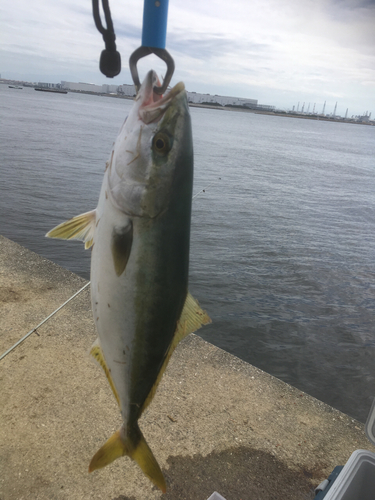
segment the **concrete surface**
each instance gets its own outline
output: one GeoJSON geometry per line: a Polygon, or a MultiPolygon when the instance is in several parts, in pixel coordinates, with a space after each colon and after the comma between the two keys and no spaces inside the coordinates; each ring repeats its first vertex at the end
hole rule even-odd
{"type": "MultiPolygon", "coordinates": [[[[228,500],[312,499],[313,488],[329,475],[335,465],[344,464],[355,449],[363,448],[375,451],[366,438],[360,423],[193,335],[189,336],[177,349],[154,400],[140,422],[142,430],[166,477],[169,490],[163,497],[129,458],[120,459],[103,470],[88,474],[88,462],[100,446],[122,423],[118,409],[104,375],[87,355],[95,335],[90,309],[89,292],[85,290],[53,318],[0,362],[0,500],[45,499],[70,499],[149,500],[162,498],[166,500],[205,500],[216,490],[228,500]]],[[[85,280],[0,236],[0,304],[1,308],[0,355],[85,284],[85,280]]]]}

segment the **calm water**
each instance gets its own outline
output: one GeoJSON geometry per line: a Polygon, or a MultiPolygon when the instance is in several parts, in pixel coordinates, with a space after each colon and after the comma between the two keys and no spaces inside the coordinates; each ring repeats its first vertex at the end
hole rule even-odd
{"type": "MultiPolygon", "coordinates": [[[[362,421],[366,419],[375,391],[375,129],[371,127],[192,108],[195,154],[195,193],[214,183],[193,201],[191,248],[190,289],[214,320],[198,333],[207,340],[362,421]]],[[[95,208],[106,161],[113,141],[131,105],[131,101],[74,94],[58,95],[36,92],[32,89],[14,90],[0,84],[1,130],[0,233],[88,279],[90,252],[84,252],[82,244],[48,240],[43,235],[58,223],[70,217],[95,208]]]]}

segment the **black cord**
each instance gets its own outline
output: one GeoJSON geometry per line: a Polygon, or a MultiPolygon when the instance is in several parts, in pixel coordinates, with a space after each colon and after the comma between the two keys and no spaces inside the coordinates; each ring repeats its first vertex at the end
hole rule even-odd
{"type": "Polygon", "coordinates": [[[105,17],[107,29],[104,28],[101,21],[99,9],[99,0],[92,0],[94,21],[99,32],[103,35],[103,39],[105,43],[105,50],[102,51],[99,66],[102,73],[108,77],[112,78],[120,73],[121,69],[121,57],[119,53],[116,49],[116,45],[115,40],[116,38],[110,11],[108,0],[102,0],[102,5],[105,17]]]}

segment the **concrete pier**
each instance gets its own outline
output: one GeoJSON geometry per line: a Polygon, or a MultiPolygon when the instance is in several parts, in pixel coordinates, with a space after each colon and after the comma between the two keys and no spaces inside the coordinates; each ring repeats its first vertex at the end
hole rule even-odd
{"type": "MultiPolygon", "coordinates": [[[[89,291],[85,290],[48,322],[0,362],[0,500],[100,499],[113,500],[205,500],[216,490],[228,500],[313,499],[313,488],[327,477],[336,465],[343,465],[354,450],[361,448],[375,450],[366,439],[362,424],[191,334],[177,349],[154,400],[140,421],[140,426],[166,477],[169,491],[163,496],[128,457],[119,459],[105,469],[88,474],[88,465],[94,453],[121,424],[118,408],[104,375],[88,356],[88,351],[96,336],[90,308],[89,291]]],[[[0,237],[0,355],[84,285],[85,280],[5,238],[0,237]]]]}

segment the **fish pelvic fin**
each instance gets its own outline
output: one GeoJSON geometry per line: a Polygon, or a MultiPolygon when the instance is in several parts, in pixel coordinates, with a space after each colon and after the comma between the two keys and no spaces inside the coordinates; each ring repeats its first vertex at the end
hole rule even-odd
{"type": "Polygon", "coordinates": [[[120,400],[118,393],[113,381],[110,371],[106,363],[100,343],[99,337],[91,347],[90,354],[101,367],[103,370],[111,388],[115,398],[121,410],[120,400]]]}
{"type": "Polygon", "coordinates": [[[102,468],[111,463],[118,458],[122,456],[128,456],[134,460],[139,466],[147,477],[164,493],[166,492],[166,485],[165,480],[160,468],[137,423],[132,427],[127,426],[127,430],[123,427],[113,434],[94,456],[91,461],[89,467],[89,472],[102,468]]]}
{"type": "Polygon", "coordinates": [[[95,210],[82,214],[60,224],[47,233],[46,237],[70,240],[80,240],[85,242],[85,249],[90,248],[93,244],[93,240],[96,224],[96,210],[95,210]]]}
{"type": "Polygon", "coordinates": [[[157,388],[166,369],[172,355],[179,342],[189,334],[194,332],[205,325],[211,323],[211,320],[207,313],[201,309],[197,300],[188,292],[180,318],[177,324],[177,327],[173,338],[164,360],[163,364],[160,370],[157,378],[153,386],[142,407],[141,414],[150,404],[156,392],[157,388]]]}

